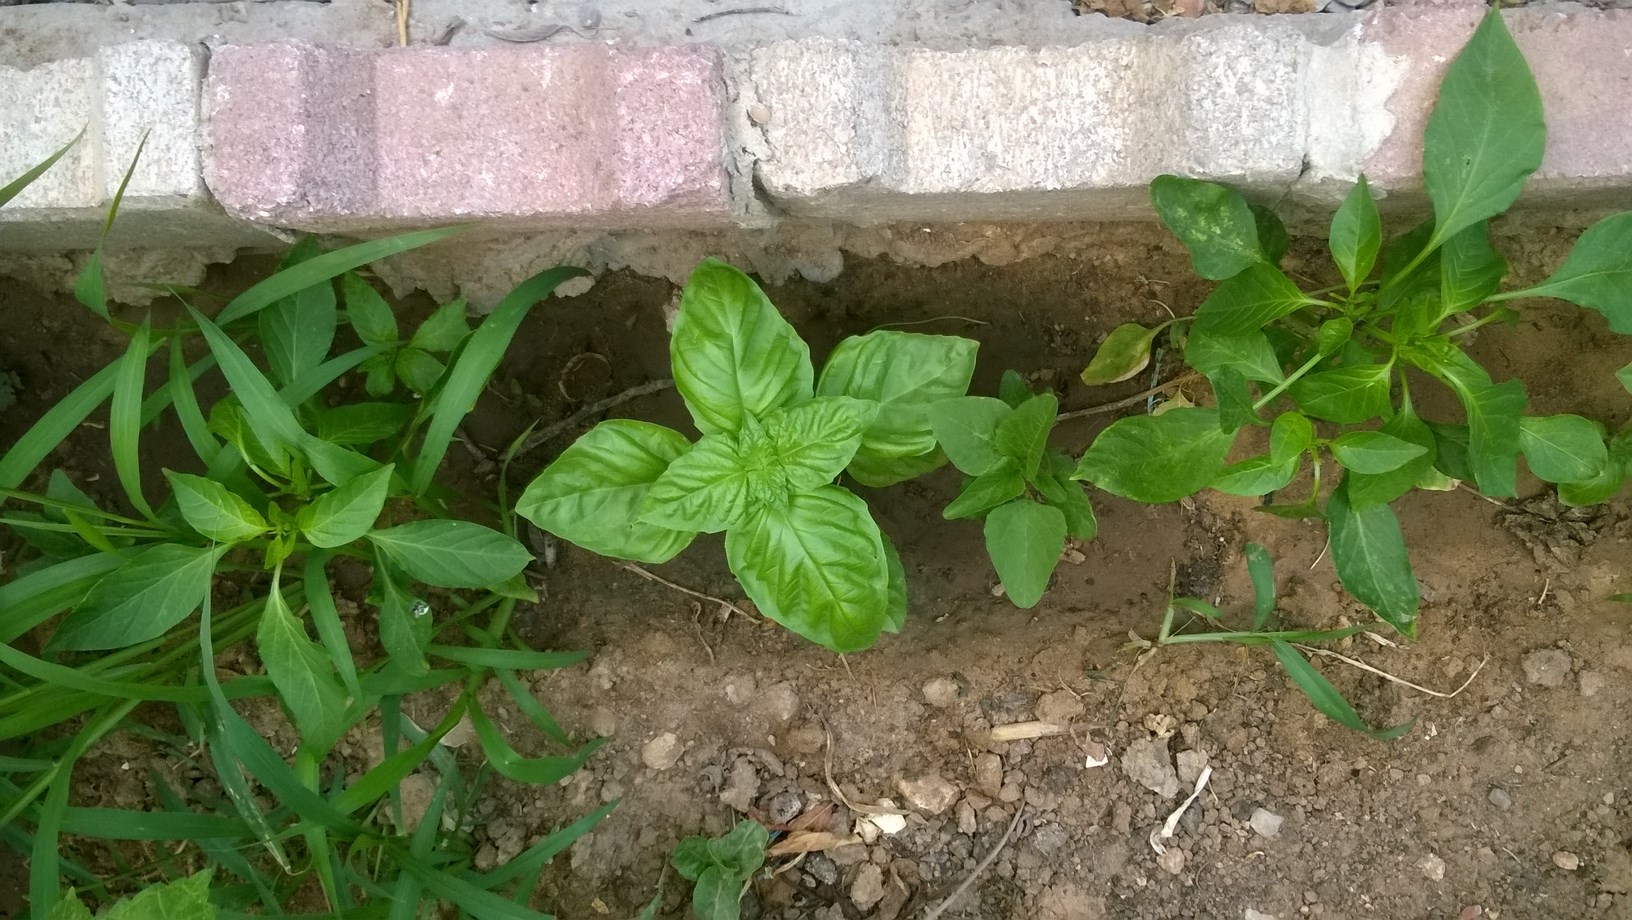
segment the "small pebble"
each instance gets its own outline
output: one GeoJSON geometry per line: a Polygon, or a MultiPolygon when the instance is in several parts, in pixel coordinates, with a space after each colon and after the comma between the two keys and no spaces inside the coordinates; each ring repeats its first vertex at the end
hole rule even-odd
{"type": "Polygon", "coordinates": [[[1499,809],[1505,811],[1512,807],[1513,801],[1509,793],[1504,789],[1500,787],[1493,787],[1490,791],[1487,797],[1490,803],[1499,809]]]}
{"type": "Polygon", "coordinates": [[[1254,831],[1264,838],[1274,838],[1282,827],[1284,817],[1260,807],[1254,809],[1250,817],[1249,822],[1254,831]]]}
{"type": "Polygon", "coordinates": [[[648,768],[658,771],[665,771],[675,766],[684,752],[683,746],[674,733],[663,733],[645,744],[642,749],[642,760],[648,768]]]}
{"type": "Polygon", "coordinates": [[[1175,847],[1171,847],[1157,857],[1156,861],[1159,867],[1170,874],[1175,875],[1182,873],[1185,863],[1185,852],[1175,847]]]}
{"type": "Polygon", "coordinates": [[[1581,862],[1579,857],[1575,854],[1568,851],[1561,850],[1553,853],[1552,858],[1553,863],[1559,868],[1566,871],[1576,871],[1580,866],[1581,862]]]}
{"type": "Polygon", "coordinates": [[[897,782],[897,788],[913,807],[932,814],[940,814],[952,806],[959,796],[958,788],[937,774],[931,773],[912,780],[903,779],[897,782]]]}
{"type": "Polygon", "coordinates": [[[867,912],[882,899],[885,893],[882,869],[877,865],[869,862],[860,868],[852,885],[850,895],[853,903],[860,911],[867,912]]]}
{"type": "Polygon", "coordinates": [[[1563,687],[1570,675],[1573,662],[1569,654],[1556,648],[1537,650],[1526,654],[1521,662],[1526,678],[1530,683],[1551,688],[1563,687]]]}
{"type": "Polygon", "coordinates": [[[749,119],[753,124],[762,126],[768,123],[771,118],[771,111],[769,107],[762,104],[755,103],[747,107],[746,113],[749,119]]]}
{"type": "Polygon", "coordinates": [[[922,688],[922,693],[927,703],[938,708],[945,708],[955,704],[958,694],[958,685],[953,681],[944,677],[936,677],[925,683],[922,688]]]}
{"type": "Polygon", "coordinates": [[[976,758],[974,766],[974,776],[976,788],[984,795],[993,798],[997,797],[1003,785],[1003,766],[1001,757],[994,753],[985,753],[976,758]]]}
{"type": "Polygon", "coordinates": [[[1417,865],[1425,877],[1436,882],[1444,879],[1446,871],[1446,862],[1436,854],[1430,854],[1419,861],[1417,865]]]}

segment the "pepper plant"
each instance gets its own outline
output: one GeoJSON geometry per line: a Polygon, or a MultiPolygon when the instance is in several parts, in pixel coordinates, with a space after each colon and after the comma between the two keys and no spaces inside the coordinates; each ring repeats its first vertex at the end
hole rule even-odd
{"type": "Polygon", "coordinates": [[[846,339],[836,347],[817,376],[806,344],[750,278],[721,261],[707,260],[696,269],[683,290],[669,347],[676,385],[702,438],[693,445],[682,433],[651,423],[620,419],[604,421],[571,445],[528,486],[515,510],[546,531],[601,555],[650,563],[668,562],[701,533],[725,532],[727,561],[748,596],[766,616],[811,641],[843,653],[868,648],[883,631],[898,631],[906,613],[904,574],[898,555],[860,497],[833,482],[843,470],[867,486],[903,481],[945,463],[927,417],[931,404],[966,392],[973,370],[977,343],[963,338],[880,331],[846,339]]]}
{"type": "Polygon", "coordinates": [[[1342,284],[1305,293],[1278,266],[1288,244],[1280,221],[1226,186],[1169,175],[1154,180],[1150,194],[1161,219],[1188,247],[1196,273],[1221,283],[1193,315],[1152,329],[1128,323],[1111,333],[1083,375],[1092,384],[1127,378],[1147,364],[1153,342],[1163,330],[1182,348],[1185,361],[1210,381],[1216,404],[1123,419],[1106,428],[1082,457],[1074,475],[1112,493],[1143,502],[1170,502],[1210,487],[1235,495],[1266,497],[1263,512],[1325,520],[1334,566],[1344,587],[1400,633],[1414,635],[1420,592],[1391,502],[1415,488],[1444,489],[1466,480],[1490,497],[1515,496],[1517,458],[1574,504],[1602,501],[1621,489],[1630,453],[1624,435],[1608,443],[1602,425],[1577,415],[1525,416],[1527,394],[1520,380],[1496,381],[1465,349],[1476,329],[1517,317],[1511,303],[1528,298],[1559,297],[1603,314],[1616,332],[1632,332],[1632,213],[1615,214],[1587,229],[1559,270],[1535,286],[1503,289],[1509,263],[1490,245],[1489,222],[1511,206],[1542,159],[1546,137],[1540,97],[1532,74],[1496,10],[1491,11],[1447,71],[1426,130],[1422,175],[1435,216],[1385,243],[1374,195],[1362,176],[1332,220],[1329,244],[1342,284]],[[1418,415],[1409,369],[1448,388],[1465,410],[1460,420],[1435,422],[1418,415]],[[1241,430],[1266,429],[1265,452],[1227,464],[1241,430]],[[1270,501],[1307,468],[1309,492],[1297,501],[1270,501]]]}

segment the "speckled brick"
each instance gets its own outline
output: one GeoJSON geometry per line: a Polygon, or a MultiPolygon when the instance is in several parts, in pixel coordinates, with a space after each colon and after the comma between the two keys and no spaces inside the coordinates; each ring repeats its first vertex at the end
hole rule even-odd
{"type": "Polygon", "coordinates": [[[721,66],[716,50],[694,45],[629,50],[601,44],[464,49],[418,48],[380,51],[280,44],[225,47],[214,52],[206,92],[209,114],[206,176],[211,189],[228,212],[250,219],[304,230],[374,230],[472,220],[508,229],[709,227],[729,224],[732,214],[726,175],[721,66]]]}

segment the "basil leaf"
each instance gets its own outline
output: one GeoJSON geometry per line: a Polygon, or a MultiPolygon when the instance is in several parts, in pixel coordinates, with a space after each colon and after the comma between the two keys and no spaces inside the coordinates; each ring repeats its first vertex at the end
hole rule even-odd
{"type": "Polygon", "coordinates": [[[765,451],[769,446],[761,435],[745,448],[734,434],[707,435],[689,451],[671,463],[649,488],[637,514],[639,523],[680,531],[716,533],[746,523],[758,507],[788,493],[785,475],[764,457],[750,459],[755,448],[765,451]]]}
{"type": "Polygon", "coordinates": [[[842,340],[826,361],[815,389],[816,396],[845,396],[878,403],[878,409],[861,442],[861,449],[876,457],[908,457],[926,454],[935,448],[935,438],[927,417],[928,407],[935,402],[964,395],[972,378],[978,342],[960,337],[923,335],[883,330],[842,340]]]}
{"type": "Polygon", "coordinates": [[[830,483],[851,461],[864,441],[864,435],[880,410],[877,403],[866,400],[827,395],[774,413],[764,422],[774,461],[789,491],[802,492],[830,483]]]}

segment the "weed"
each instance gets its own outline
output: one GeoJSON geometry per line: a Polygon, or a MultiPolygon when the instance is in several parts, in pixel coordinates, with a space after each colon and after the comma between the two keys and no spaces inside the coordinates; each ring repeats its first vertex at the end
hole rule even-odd
{"type": "Polygon", "coordinates": [[[632,419],[604,421],[569,447],[531,483],[515,509],[541,528],[601,555],[650,563],[663,563],[681,552],[700,533],[725,532],[729,566],[761,613],[813,642],[841,652],[867,649],[883,631],[898,631],[906,614],[904,575],[898,556],[859,497],[832,482],[844,470],[861,483],[876,486],[902,481],[945,464],[927,416],[929,405],[966,392],[977,346],[969,339],[879,331],[840,342],[817,377],[806,345],[749,277],[723,263],[709,259],[697,268],[683,291],[669,350],[677,387],[703,437],[694,445],[678,431],[632,419]]]}
{"type": "Polygon", "coordinates": [[[740,915],[740,901],[749,881],[764,862],[769,841],[769,832],[755,821],[742,820],[729,833],[717,838],[694,836],[682,840],[672,852],[671,862],[681,877],[694,883],[692,909],[701,920],[736,920],[740,915]]]}
{"type": "Polygon", "coordinates": [[[1447,489],[1466,479],[1488,496],[1515,496],[1517,457],[1572,504],[1602,502],[1620,490],[1632,458],[1632,440],[1625,433],[1607,441],[1602,426],[1578,415],[1525,416],[1526,392],[1520,380],[1496,382],[1463,348],[1479,327],[1517,317],[1507,302],[1534,297],[1559,297],[1604,314],[1615,332],[1632,332],[1632,212],[1610,216],[1584,232],[1561,268],[1536,286],[1502,291],[1508,264],[1490,245],[1488,222],[1509,208],[1542,158],[1545,137],[1540,98],[1530,71],[1496,11],[1490,12],[1449,69],[1426,130],[1423,173],[1435,217],[1384,245],[1377,204],[1362,176],[1330,224],[1330,250],[1344,283],[1306,294],[1277,266],[1289,243],[1278,218],[1223,185],[1172,176],[1155,179],[1150,194],[1163,222],[1188,246],[1196,273],[1221,283],[1194,314],[1151,329],[1130,323],[1113,330],[1082,376],[1091,384],[1126,379],[1148,364],[1153,341],[1164,329],[1213,388],[1217,404],[1123,419],[1106,428],[1080,460],[1074,476],[1120,496],[1144,502],[1171,502],[1209,487],[1240,496],[1266,496],[1265,513],[1325,520],[1336,572],[1345,588],[1401,634],[1414,637],[1421,595],[1391,503],[1414,488],[1447,489]],[[1463,423],[1439,423],[1418,417],[1407,368],[1445,385],[1466,409],[1463,423]],[[1268,429],[1268,452],[1225,466],[1239,431],[1249,427],[1268,429]],[[1313,485],[1303,501],[1270,504],[1267,499],[1290,484],[1308,464],[1313,485]],[[1322,501],[1323,466],[1340,467],[1342,478],[1322,501]]]}

